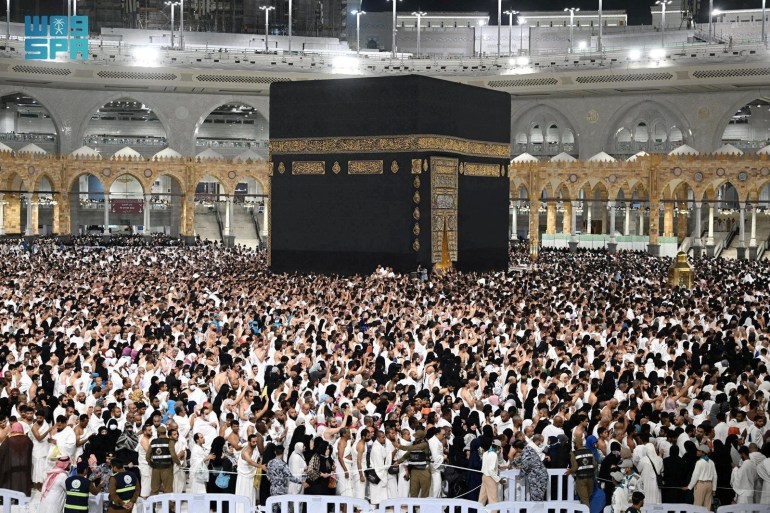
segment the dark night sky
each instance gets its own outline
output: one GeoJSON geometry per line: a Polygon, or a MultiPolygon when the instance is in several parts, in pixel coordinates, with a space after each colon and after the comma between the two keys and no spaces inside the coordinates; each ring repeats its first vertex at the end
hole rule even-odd
{"type": "MultiPolygon", "coordinates": [[[[422,9],[428,12],[433,11],[487,11],[496,19],[497,0],[401,0],[398,7],[399,11],[422,9]]],[[[503,10],[512,9],[523,11],[531,11],[560,10],[566,7],[576,7],[594,10],[598,9],[598,0],[502,0],[503,10]]],[[[604,0],[603,8],[607,10],[620,9],[626,10],[629,16],[629,24],[650,24],[650,6],[655,4],[654,0],[604,0]]],[[[714,7],[725,9],[750,8],[759,8],[761,4],[760,0],[714,0],[714,7]]],[[[391,10],[390,3],[383,0],[364,0],[364,10],[377,11],[391,10]]],[[[348,0],[348,4],[357,2],[357,0],[348,0]]]]}

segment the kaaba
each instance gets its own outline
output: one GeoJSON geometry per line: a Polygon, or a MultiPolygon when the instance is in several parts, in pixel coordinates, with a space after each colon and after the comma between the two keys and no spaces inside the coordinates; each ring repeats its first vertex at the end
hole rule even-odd
{"type": "Polygon", "coordinates": [[[400,273],[414,271],[417,267],[434,268],[448,252],[454,267],[462,271],[484,271],[507,268],[510,141],[510,98],[509,94],[423,76],[386,77],[272,83],[270,91],[270,195],[268,256],[271,269],[276,272],[324,273],[345,275],[370,273],[378,266],[389,267],[400,273]]]}

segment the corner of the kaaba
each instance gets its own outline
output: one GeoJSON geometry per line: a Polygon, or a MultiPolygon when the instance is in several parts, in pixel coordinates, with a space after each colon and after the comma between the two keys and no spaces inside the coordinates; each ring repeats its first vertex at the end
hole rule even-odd
{"type": "Polygon", "coordinates": [[[270,144],[271,190],[269,258],[272,271],[350,275],[371,273],[377,266],[389,267],[398,272],[412,272],[419,266],[430,268],[441,260],[442,241],[447,237],[452,260],[458,270],[477,271],[507,268],[509,187],[507,175],[510,152],[510,97],[503,93],[443,80],[417,76],[272,83],[270,104],[271,136],[270,144]]]}

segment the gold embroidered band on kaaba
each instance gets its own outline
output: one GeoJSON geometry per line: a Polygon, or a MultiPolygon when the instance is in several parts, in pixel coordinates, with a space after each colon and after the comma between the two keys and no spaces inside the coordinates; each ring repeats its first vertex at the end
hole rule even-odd
{"type": "Polygon", "coordinates": [[[412,152],[416,151],[447,152],[473,156],[504,158],[510,158],[510,145],[506,143],[498,143],[478,141],[452,137],[425,135],[410,136],[355,137],[333,138],[295,139],[272,139],[269,144],[270,154],[326,154],[412,152]]]}

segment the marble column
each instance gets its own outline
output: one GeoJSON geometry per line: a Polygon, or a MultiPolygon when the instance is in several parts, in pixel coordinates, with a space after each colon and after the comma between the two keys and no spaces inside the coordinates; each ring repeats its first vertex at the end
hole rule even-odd
{"type": "Polygon", "coordinates": [[[110,212],[111,207],[110,206],[110,198],[108,194],[104,194],[104,219],[103,236],[109,236],[110,212]]]}
{"type": "Polygon", "coordinates": [[[751,227],[749,247],[749,258],[753,260],[756,259],[757,249],[756,230],[757,208],[757,204],[752,205],[751,218],[751,227]]]}
{"type": "MultiPolygon", "coordinates": [[[[516,241],[514,240],[518,240],[518,208],[515,204],[512,208],[511,225],[511,234],[510,239],[516,241]]],[[[267,223],[265,221],[263,229],[263,232],[267,233],[265,229],[267,223]]]]}
{"type": "Polygon", "coordinates": [[[617,245],[615,232],[616,230],[616,201],[608,201],[609,213],[609,238],[608,249],[610,253],[615,253],[617,250],[617,245]]]}
{"type": "Polygon", "coordinates": [[[701,257],[703,243],[701,238],[702,228],[701,224],[702,222],[702,206],[701,202],[696,202],[694,212],[695,210],[695,237],[693,242],[694,254],[696,258],[701,257]]]}
{"type": "Polygon", "coordinates": [[[706,253],[708,257],[714,257],[714,227],[715,207],[715,203],[711,202],[709,205],[708,233],[706,244],[706,253]]]}
{"type": "Polygon", "coordinates": [[[739,210],[739,241],[737,249],[737,255],[738,259],[746,259],[745,223],[746,206],[745,202],[741,202],[739,210]]]}
{"type": "Polygon", "coordinates": [[[630,234],[630,218],[631,208],[630,203],[626,203],[625,209],[624,230],[624,235],[629,236],[630,234]]]}
{"type": "Polygon", "coordinates": [[[5,235],[5,221],[4,217],[5,211],[5,202],[3,198],[4,194],[0,193],[0,235],[5,235]]]}
{"type": "Polygon", "coordinates": [[[586,210],[586,226],[585,233],[590,234],[592,233],[592,202],[588,201],[587,201],[585,206],[586,210]]]}
{"type": "Polygon", "coordinates": [[[644,218],[645,210],[641,208],[638,211],[639,215],[639,217],[638,235],[643,236],[644,234],[644,218]]]}
{"type": "Polygon", "coordinates": [[[572,219],[573,215],[572,206],[572,202],[566,201],[563,203],[564,211],[562,221],[562,233],[568,235],[571,233],[572,219]]]}
{"type": "MultiPolygon", "coordinates": [[[[269,197],[266,196],[264,199],[263,218],[261,228],[262,233],[261,234],[263,238],[268,236],[269,214],[269,197]]],[[[514,227],[516,230],[516,221],[517,211],[516,207],[514,207],[514,227]]],[[[514,235],[516,235],[516,231],[514,231],[514,235]]]]}
{"type": "Polygon", "coordinates": [[[233,206],[233,197],[228,195],[226,202],[224,225],[223,234],[223,242],[225,247],[233,247],[235,238],[234,234],[234,230],[232,226],[233,206]]]}
{"type": "Polygon", "coordinates": [[[658,256],[660,255],[659,233],[660,215],[660,206],[656,199],[656,201],[650,203],[649,235],[648,251],[651,255],[658,256]]]}
{"type": "Polygon", "coordinates": [[[144,217],[143,221],[144,227],[144,231],[143,233],[145,237],[151,236],[151,200],[152,194],[145,194],[144,197],[144,206],[143,204],[144,211],[143,213],[144,217]]]}
{"type": "Polygon", "coordinates": [[[22,194],[25,201],[26,217],[26,223],[24,229],[24,236],[32,236],[32,207],[33,209],[32,200],[32,194],[22,194]]]}

